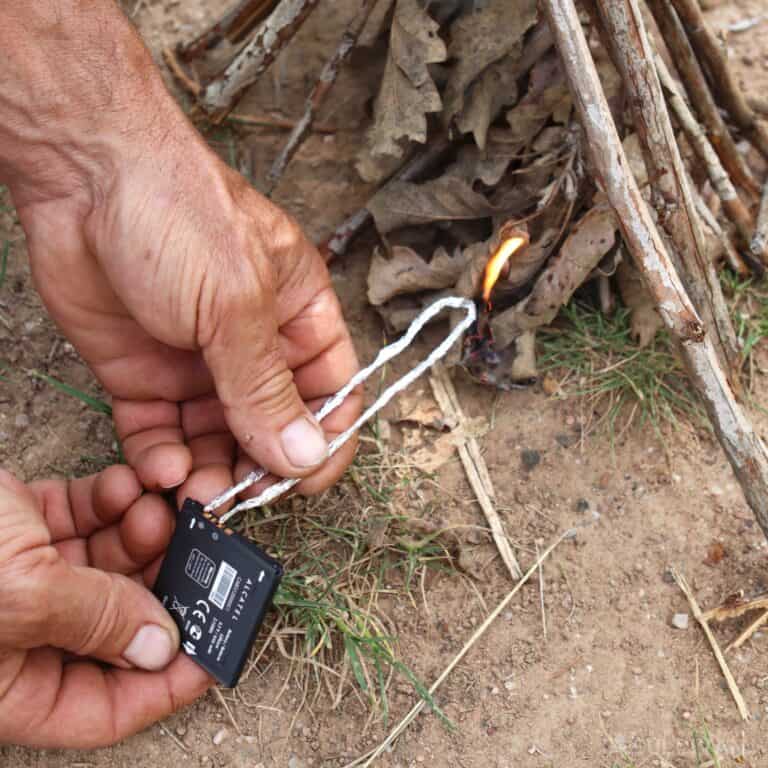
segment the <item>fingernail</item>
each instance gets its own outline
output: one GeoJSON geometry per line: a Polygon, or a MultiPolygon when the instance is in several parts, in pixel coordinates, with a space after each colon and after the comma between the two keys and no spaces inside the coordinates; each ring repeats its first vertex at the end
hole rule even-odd
{"type": "Polygon", "coordinates": [[[328,445],[320,429],[304,416],[295,420],[283,429],[281,435],[282,447],[289,461],[296,467],[303,468],[314,467],[325,461],[328,456],[328,445]]]}
{"type": "Polygon", "coordinates": [[[156,671],[165,668],[175,656],[178,649],[174,647],[173,639],[167,630],[157,625],[144,625],[136,634],[124,653],[123,658],[131,664],[139,668],[150,671],[156,671]]]}

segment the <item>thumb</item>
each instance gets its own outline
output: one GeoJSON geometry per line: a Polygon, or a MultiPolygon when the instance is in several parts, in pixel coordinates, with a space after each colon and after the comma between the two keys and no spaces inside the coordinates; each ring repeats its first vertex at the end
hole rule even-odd
{"type": "Polygon", "coordinates": [[[281,348],[274,293],[267,289],[260,288],[250,292],[241,287],[234,298],[230,296],[217,321],[209,342],[203,346],[206,361],[213,375],[218,395],[224,406],[227,423],[243,449],[264,468],[281,477],[300,477],[308,475],[328,458],[328,444],[322,429],[299,395],[293,376],[281,348]]]}
{"type": "Polygon", "coordinates": [[[39,571],[44,575],[35,589],[45,607],[41,631],[37,638],[44,636],[44,643],[79,655],[93,657],[120,666],[131,666],[152,671],[164,669],[177,654],[180,644],[179,632],[173,620],[154,596],[146,589],[127,577],[91,568],[73,566],[59,557],[53,564],[39,571]]]}

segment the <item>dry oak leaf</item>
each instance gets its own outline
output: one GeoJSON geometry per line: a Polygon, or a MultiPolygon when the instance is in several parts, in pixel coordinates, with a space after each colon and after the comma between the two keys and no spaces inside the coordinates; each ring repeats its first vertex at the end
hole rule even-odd
{"type": "Polygon", "coordinates": [[[368,300],[371,305],[378,307],[398,295],[414,293],[426,290],[437,290],[447,288],[454,285],[464,269],[465,259],[459,249],[452,255],[443,248],[438,248],[429,263],[412,249],[405,246],[393,246],[391,258],[386,258],[378,247],[374,253],[368,276],[368,300]]]}
{"type": "Polygon", "coordinates": [[[392,181],[374,195],[366,206],[373,217],[379,233],[383,235],[405,226],[430,224],[434,222],[479,219],[492,215],[496,210],[494,205],[482,194],[472,189],[471,185],[456,176],[444,175],[442,177],[419,184],[402,181],[392,181]]]}
{"type": "Polygon", "coordinates": [[[427,113],[439,112],[442,108],[441,98],[429,72],[428,64],[446,61],[447,55],[446,45],[438,35],[439,26],[417,0],[397,0],[390,35],[389,51],[380,89],[374,107],[374,122],[368,134],[367,150],[373,155],[403,156],[401,140],[406,139],[424,143],[427,137],[427,113]]]}
{"type": "Polygon", "coordinates": [[[457,62],[452,71],[446,87],[444,117],[446,124],[463,109],[467,90],[488,67],[511,53],[517,59],[522,51],[522,39],[525,33],[537,20],[537,0],[491,0],[484,7],[476,11],[463,14],[452,24],[450,32],[451,41],[449,48],[450,58],[457,62]]]}
{"type": "Polygon", "coordinates": [[[607,207],[594,206],[575,225],[559,250],[551,259],[547,267],[537,279],[529,295],[516,305],[494,317],[490,323],[497,349],[503,349],[518,338],[523,332],[553,322],[561,306],[568,302],[575,291],[587,278],[600,261],[615,245],[618,226],[614,212],[607,207]]]}

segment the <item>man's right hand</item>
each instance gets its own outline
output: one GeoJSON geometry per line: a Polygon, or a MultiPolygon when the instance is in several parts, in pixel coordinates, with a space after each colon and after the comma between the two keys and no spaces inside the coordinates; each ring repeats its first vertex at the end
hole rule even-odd
{"type": "Polygon", "coordinates": [[[357,392],[319,428],[311,413],[358,370],[354,349],[324,262],[293,221],[225,165],[208,148],[169,95],[145,47],[114,4],[63,0],[40,0],[34,3],[5,3],[0,10],[0,180],[8,184],[26,233],[35,282],[49,311],[113,397],[115,421],[128,460],[148,489],[174,488],[195,472],[181,493],[205,501],[233,483],[233,465],[241,475],[256,462],[278,475],[307,478],[298,490],[314,493],[334,483],[354,456],[353,440],[327,463],[327,440],[347,428],[361,411],[362,395],[357,392]]]}

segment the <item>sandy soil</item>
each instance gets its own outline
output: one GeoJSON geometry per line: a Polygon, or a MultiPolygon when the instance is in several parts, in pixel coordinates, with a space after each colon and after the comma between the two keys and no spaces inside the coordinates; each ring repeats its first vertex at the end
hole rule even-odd
{"type": "MultiPolygon", "coordinates": [[[[393,768],[425,764],[462,767],[564,766],[696,766],[691,734],[708,729],[723,765],[767,766],[768,634],[761,634],[729,658],[753,719],[742,723],[702,634],[692,624],[686,631],[670,627],[671,615],[688,609],[667,571],[672,564],[684,570],[703,605],[710,606],[739,589],[752,593],[767,589],[766,546],[719,448],[706,431],[685,427],[666,435],[663,446],[649,430],[632,430],[613,451],[605,436],[573,441],[583,417],[576,402],[554,400],[537,389],[498,394],[461,380],[459,390],[470,416],[486,415],[495,407],[495,428],[481,440],[505,523],[525,565],[533,561],[536,543],[546,544],[560,531],[580,523],[576,538],[561,545],[544,567],[546,636],[542,623],[538,582],[526,587],[439,691],[438,702],[459,728],[449,733],[434,716],[422,716],[379,764],[393,768]],[[721,541],[727,554],[718,565],[705,564],[709,546],[721,541]],[[540,451],[540,465],[524,470],[520,455],[525,448],[540,451]]],[[[302,693],[292,684],[274,704],[287,672],[280,659],[242,684],[236,699],[225,692],[241,732],[237,734],[213,693],[189,709],[114,748],[90,753],[37,752],[0,746],[0,766],[16,767],[229,766],[236,768],[339,766],[377,743],[386,731],[350,696],[333,712],[325,695],[294,718],[302,693]],[[212,737],[227,727],[219,745],[212,737]]],[[[0,294],[0,359],[9,365],[0,386],[0,463],[27,479],[87,472],[113,454],[110,422],[29,376],[37,368],[88,391],[97,392],[88,371],[51,325],[31,287],[22,234],[10,213],[0,213],[0,236],[13,239],[8,278],[0,294]]],[[[360,143],[372,73],[363,58],[343,76],[329,119],[343,128],[332,138],[313,136],[295,160],[277,198],[298,216],[314,238],[322,235],[366,197],[349,163],[360,143]]],[[[434,679],[488,611],[511,587],[488,542],[478,545],[479,561],[488,563],[474,593],[459,576],[444,575],[431,582],[425,604],[393,599],[391,610],[400,635],[400,654],[427,683],[434,679]]],[[[296,115],[308,81],[301,73],[317,71],[350,14],[351,2],[329,3],[321,23],[309,23],[272,75],[259,84],[240,111],[277,109],[296,115]]],[[[139,2],[135,19],[153,50],[191,35],[222,5],[221,1],[139,2]]],[[[381,341],[381,327],[365,303],[363,287],[371,242],[363,240],[334,273],[362,359],[368,359],[381,341]]],[[[747,89],[762,94],[768,83],[767,22],[730,40],[747,89]]],[[[458,464],[450,463],[440,471],[441,498],[453,520],[478,524],[483,522],[458,464]]],[[[280,136],[257,130],[241,142],[256,179],[264,175],[280,136]]],[[[766,11],[763,0],[745,0],[716,7],[711,16],[719,26],[766,11]]],[[[392,722],[404,714],[416,698],[411,688],[397,684],[392,697],[392,722]]],[[[761,432],[768,430],[766,413],[755,408],[752,413],[761,432]]],[[[760,380],[755,404],[768,405],[765,381],[760,380]]],[[[732,625],[718,634],[727,641],[738,629],[732,625]]]]}

